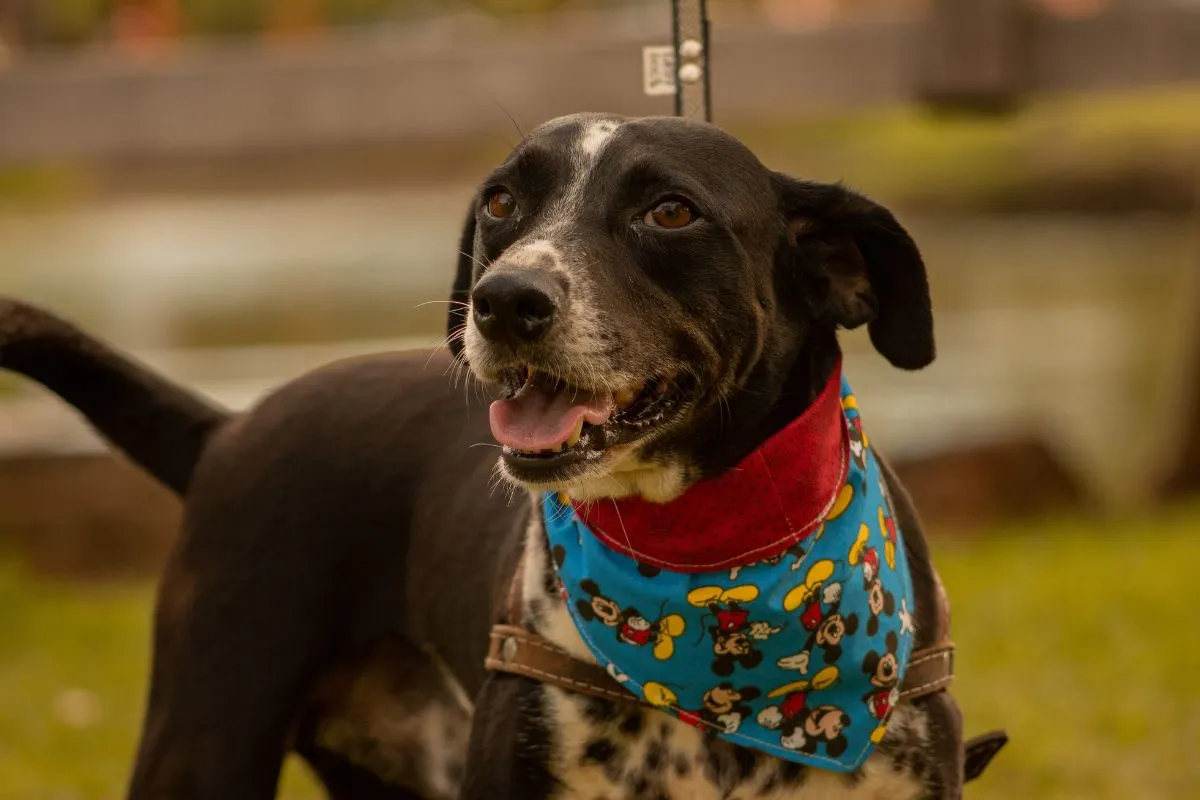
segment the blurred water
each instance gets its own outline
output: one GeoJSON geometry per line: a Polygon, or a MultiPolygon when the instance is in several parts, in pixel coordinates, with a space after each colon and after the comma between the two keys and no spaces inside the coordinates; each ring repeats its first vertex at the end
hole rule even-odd
{"type": "MultiPolygon", "coordinates": [[[[1200,262],[1188,222],[1165,217],[915,217],[905,219],[927,257],[937,316],[940,354],[935,366],[918,374],[899,374],[870,353],[865,337],[857,332],[846,339],[858,392],[871,398],[875,434],[911,452],[1033,427],[1046,432],[1107,488],[1120,492],[1130,471],[1142,469],[1169,430],[1167,404],[1187,310],[1185,286],[1200,262]]],[[[419,191],[381,191],[283,196],[175,197],[0,217],[0,290],[46,303],[126,347],[153,350],[198,344],[219,344],[403,337],[428,345],[438,341],[462,214],[474,187],[454,185],[419,191]]],[[[227,367],[207,365],[208,379],[253,379],[248,364],[270,363],[272,355],[243,362],[226,350],[227,367]]],[[[260,376],[267,385],[311,365],[301,357],[291,366],[260,376]]],[[[324,358],[327,351],[312,351],[309,362],[324,358]]]]}

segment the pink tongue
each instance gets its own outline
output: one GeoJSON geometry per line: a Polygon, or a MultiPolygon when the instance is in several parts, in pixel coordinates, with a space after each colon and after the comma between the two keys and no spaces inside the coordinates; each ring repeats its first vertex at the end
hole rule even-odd
{"type": "Polygon", "coordinates": [[[557,450],[571,436],[581,419],[595,425],[603,424],[611,415],[615,403],[610,393],[599,394],[571,389],[552,393],[536,386],[527,386],[513,399],[494,401],[490,407],[490,423],[493,436],[500,444],[513,449],[529,452],[544,450],[557,450]]]}

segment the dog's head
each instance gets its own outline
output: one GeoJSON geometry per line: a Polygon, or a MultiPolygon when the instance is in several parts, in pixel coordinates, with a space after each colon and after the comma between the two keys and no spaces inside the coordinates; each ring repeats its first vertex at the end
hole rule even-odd
{"type": "Polygon", "coordinates": [[[839,356],[835,330],[867,324],[875,348],[898,368],[920,369],[934,358],[933,326],[925,270],[916,245],[887,209],[840,186],[800,181],[767,170],[742,143],[712,125],[673,117],[632,119],[604,115],[578,115],[550,121],[528,135],[482,185],[465,224],[449,322],[450,349],[483,381],[501,386],[504,398],[491,408],[492,431],[503,448],[502,467],[508,477],[531,488],[563,489],[577,499],[638,495],[666,502],[697,480],[717,474],[734,465],[801,412],[824,384],[839,356]]]}

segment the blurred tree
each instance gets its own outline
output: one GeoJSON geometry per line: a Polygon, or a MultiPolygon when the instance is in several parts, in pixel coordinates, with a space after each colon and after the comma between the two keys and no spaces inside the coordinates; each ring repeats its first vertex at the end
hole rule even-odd
{"type": "Polygon", "coordinates": [[[191,32],[204,35],[244,35],[256,33],[264,29],[268,13],[268,5],[260,0],[180,0],[186,27],[191,32]]]}
{"type": "MultiPolygon", "coordinates": [[[[30,43],[34,35],[34,0],[0,0],[0,50],[9,51],[15,51],[23,48],[30,43]]],[[[0,52],[0,62],[5,57],[0,52]]]]}
{"type": "Polygon", "coordinates": [[[925,24],[918,73],[918,94],[926,103],[941,109],[998,112],[1010,111],[1018,102],[1027,65],[1028,18],[1029,10],[1022,0],[931,0],[925,24]]]}
{"type": "Polygon", "coordinates": [[[109,14],[109,3],[104,0],[38,0],[34,3],[32,19],[32,33],[35,43],[60,44],[79,44],[95,39],[102,33],[109,14]]]}
{"type": "Polygon", "coordinates": [[[268,37],[275,39],[292,40],[313,38],[326,24],[318,0],[271,0],[266,24],[268,37]]]}
{"type": "Polygon", "coordinates": [[[182,22],[178,0],[117,0],[112,17],[112,28],[117,47],[129,53],[140,56],[152,56],[165,51],[181,34],[182,22]]]}
{"type": "Polygon", "coordinates": [[[386,17],[394,11],[403,11],[405,6],[429,5],[427,3],[401,2],[394,0],[323,0],[320,4],[325,18],[333,24],[362,24],[377,21],[386,17]]]}
{"type": "Polygon", "coordinates": [[[496,15],[503,15],[537,13],[544,13],[559,10],[568,0],[469,0],[471,4],[478,7],[488,13],[496,15]]]}

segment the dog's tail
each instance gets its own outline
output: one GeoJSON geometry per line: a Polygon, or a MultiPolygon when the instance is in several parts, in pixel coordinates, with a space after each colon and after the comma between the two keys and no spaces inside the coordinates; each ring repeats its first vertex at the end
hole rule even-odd
{"type": "Polygon", "coordinates": [[[99,433],[160,482],[179,494],[185,493],[195,466],[212,431],[230,417],[229,413],[207,402],[41,308],[0,296],[0,368],[11,370],[38,381],[79,411],[99,433]]]}

